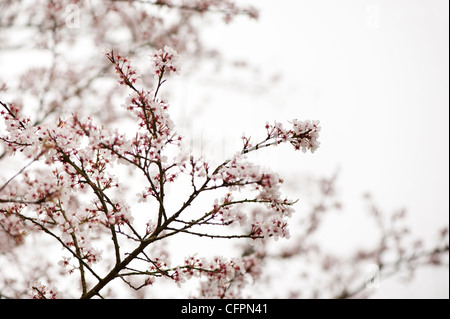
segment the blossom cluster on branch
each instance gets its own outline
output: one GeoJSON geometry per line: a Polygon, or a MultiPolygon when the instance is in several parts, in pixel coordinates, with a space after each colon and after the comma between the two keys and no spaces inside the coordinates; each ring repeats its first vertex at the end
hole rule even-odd
{"type": "MultiPolygon", "coordinates": [[[[101,289],[116,277],[125,278],[134,274],[147,274],[146,285],[151,284],[156,276],[168,277],[178,284],[193,276],[206,275],[209,288],[201,287],[209,295],[222,296],[236,290],[227,288],[231,282],[242,281],[243,274],[250,273],[254,267],[245,267],[257,253],[240,260],[227,260],[217,257],[212,262],[187,259],[183,265],[170,268],[155,261],[145,253],[145,248],[151,244],[179,233],[216,238],[246,238],[255,239],[289,237],[287,219],[291,214],[293,201],[282,197],[280,187],[283,180],[274,173],[267,171],[245,160],[245,154],[259,150],[247,144],[240,153],[213,169],[207,162],[197,162],[190,156],[183,155],[181,149],[182,139],[176,132],[168,111],[168,104],[157,96],[166,72],[178,70],[173,63],[177,57],[176,51],[166,46],[154,54],[154,71],[156,84],[154,90],[139,89],[136,85],[137,73],[126,58],[112,52],[106,55],[119,77],[119,84],[127,87],[131,92],[124,108],[136,118],[135,133],[128,136],[118,128],[110,129],[99,125],[91,118],[81,119],[77,114],[48,123],[33,125],[31,120],[21,114],[20,109],[3,101],[1,114],[6,125],[0,138],[11,156],[21,153],[32,162],[28,165],[44,163],[44,167],[34,170],[25,168],[2,186],[2,203],[0,209],[5,225],[19,220],[24,230],[35,228],[55,238],[70,255],[58,263],[72,274],[79,270],[83,299],[101,294],[101,289]],[[114,174],[113,163],[129,165],[145,178],[147,184],[141,198],[153,197],[157,203],[156,223],[149,222],[144,233],[139,232],[128,203],[114,191],[121,188],[120,181],[114,174]],[[166,209],[167,184],[175,182],[180,174],[190,175],[192,191],[178,210],[171,212],[166,209]],[[104,278],[92,267],[103,258],[104,253],[93,245],[96,235],[110,233],[116,264],[104,278]],[[201,193],[226,190],[225,198],[214,203],[211,209],[191,220],[185,212],[201,193]],[[199,226],[227,227],[239,221],[243,232],[223,233],[210,230],[201,231],[199,226]],[[137,258],[148,261],[150,268],[130,271],[129,265],[137,258]],[[135,241],[136,245],[131,252],[124,253],[121,248],[123,241],[135,241]],[[170,157],[168,149],[176,153],[170,157]],[[221,288],[212,292],[212,286],[221,288]],[[252,204],[251,214],[246,212],[252,204]],[[97,284],[88,284],[93,279],[97,284]]],[[[301,122],[294,120],[292,130],[284,131],[281,125],[264,140],[265,146],[288,142],[313,150],[317,149],[318,123],[301,122]]],[[[32,288],[42,297],[56,294],[47,292],[41,284],[32,288]]]]}

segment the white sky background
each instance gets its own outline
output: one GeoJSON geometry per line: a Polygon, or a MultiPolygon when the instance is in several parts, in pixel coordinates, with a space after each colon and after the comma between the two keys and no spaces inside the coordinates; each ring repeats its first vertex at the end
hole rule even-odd
{"type": "MultiPolygon", "coordinates": [[[[210,47],[218,49],[226,61],[241,60],[250,63],[247,69],[232,68],[181,75],[165,84],[169,91],[178,85],[178,93],[170,99],[176,126],[195,139],[201,136],[219,161],[224,159],[222,152],[240,150],[242,134],[264,137],[266,121],[286,122],[294,118],[321,120],[321,146],[314,155],[295,152],[290,146],[263,152],[258,160],[273,168],[285,179],[289,194],[308,202],[305,180],[309,177],[329,176],[340,168],[339,191],[344,201],[344,209],[353,219],[339,220],[340,216],[334,217],[333,222],[347,223],[354,232],[343,232],[337,227],[329,237],[345,252],[348,244],[363,241],[369,230],[358,224],[367,217],[360,196],[368,190],[382,209],[388,213],[406,206],[413,232],[432,241],[436,231],[449,223],[449,62],[448,0],[386,0],[382,1],[354,0],[246,0],[260,9],[260,19],[256,22],[241,17],[229,25],[218,24],[203,30],[205,43],[210,47]]],[[[405,287],[393,282],[381,283],[380,290],[374,297],[449,297],[448,269],[438,271],[430,269],[420,272],[414,283],[405,287]]]]}
{"type": "MultiPolygon", "coordinates": [[[[264,162],[278,170],[293,192],[298,191],[302,199],[301,180],[310,175],[318,177],[331,175],[336,169],[340,168],[339,189],[344,201],[345,210],[355,216],[352,234],[336,233],[344,251],[346,243],[365,240],[354,236],[365,236],[370,230],[360,226],[359,222],[365,218],[361,203],[361,195],[366,191],[370,192],[381,209],[388,213],[404,207],[408,210],[410,223],[414,233],[428,240],[434,240],[436,231],[449,223],[449,102],[448,87],[449,83],[448,0],[421,1],[414,0],[376,1],[349,0],[345,1],[322,0],[306,1],[276,0],[249,1],[260,9],[260,18],[257,22],[240,19],[227,26],[219,26],[204,30],[206,43],[218,49],[226,60],[243,60],[260,69],[247,73],[237,70],[227,74],[226,81],[216,72],[183,79],[179,101],[172,100],[172,105],[185,105],[188,110],[175,120],[191,127],[192,131],[212,139],[221,139],[227,149],[233,139],[237,141],[243,132],[252,136],[256,133],[264,134],[265,121],[287,121],[294,118],[320,120],[322,125],[321,146],[314,155],[304,154],[281,148],[264,162]]],[[[395,282],[385,284],[375,297],[449,297],[448,269],[438,271],[426,269],[421,272],[413,284],[402,288],[395,282]]],[[[216,143],[215,155],[220,147],[216,143]]]]}

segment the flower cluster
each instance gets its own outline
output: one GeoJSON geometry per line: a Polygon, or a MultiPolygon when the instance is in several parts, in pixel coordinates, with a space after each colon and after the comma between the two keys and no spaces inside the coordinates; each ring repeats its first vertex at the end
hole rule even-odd
{"type": "Polygon", "coordinates": [[[228,187],[231,191],[238,190],[245,186],[251,185],[254,190],[259,192],[258,199],[265,200],[275,199],[280,197],[280,184],[284,182],[277,174],[263,169],[259,166],[247,161],[244,156],[237,154],[229,161],[219,169],[216,173],[211,175],[211,179],[217,183],[222,183],[222,185],[228,187]]]}
{"type": "Polygon", "coordinates": [[[263,237],[265,238],[272,237],[276,240],[279,238],[289,238],[290,236],[289,231],[287,227],[287,221],[283,219],[279,216],[267,216],[267,213],[261,213],[259,212],[255,214],[256,216],[251,225],[252,229],[251,232],[254,237],[263,237]]]}
{"type": "Polygon", "coordinates": [[[33,284],[32,289],[32,295],[31,295],[33,299],[55,299],[58,295],[58,290],[55,288],[48,287],[40,282],[38,281],[33,284]]]}
{"type": "Polygon", "coordinates": [[[217,221],[223,225],[229,225],[237,222],[242,226],[250,225],[250,229],[248,237],[255,239],[272,237],[277,238],[282,237],[289,237],[286,218],[290,217],[293,211],[292,206],[294,202],[282,198],[280,188],[283,181],[279,176],[247,161],[240,155],[236,155],[233,159],[227,162],[214,173],[209,176],[215,185],[210,188],[226,188],[228,192],[225,195],[221,200],[216,199],[211,212],[211,218],[217,221]],[[252,214],[244,212],[251,210],[249,205],[259,205],[263,208],[253,210],[252,214]],[[234,198],[237,190],[242,195],[238,198],[234,198]]]}
{"type": "Polygon", "coordinates": [[[321,128],[319,125],[319,121],[312,121],[308,120],[302,121],[295,119],[291,122],[293,128],[289,129],[284,128],[283,124],[279,122],[275,122],[274,125],[266,124],[267,136],[268,139],[274,139],[278,143],[289,142],[293,145],[296,150],[302,150],[303,152],[310,151],[313,153],[317,150],[320,145],[318,139],[321,128]]]}
{"type": "Polygon", "coordinates": [[[71,258],[69,257],[63,257],[63,259],[58,262],[58,265],[64,269],[69,273],[67,274],[71,274],[75,271],[76,267],[70,264],[71,258]]]}
{"type": "MultiPolygon", "coordinates": [[[[0,103],[3,108],[0,109],[0,116],[3,118],[5,126],[5,131],[10,132],[9,136],[5,135],[0,136],[0,140],[13,152],[19,151],[21,152],[27,148],[31,144],[29,140],[34,136],[34,128],[32,127],[31,120],[27,117],[22,117],[20,106],[13,104],[8,105],[0,101],[0,103]]],[[[29,151],[26,155],[30,157],[37,154],[36,153],[30,154],[29,151]]]]}
{"type": "Polygon", "coordinates": [[[122,85],[127,85],[131,86],[135,83],[137,79],[136,74],[136,70],[130,65],[130,61],[126,58],[118,54],[114,55],[113,51],[110,52],[106,54],[108,59],[115,65],[115,70],[117,74],[118,74],[120,78],[119,83],[122,85]]]}
{"type": "Polygon", "coordinates": [[[173,143],[182,139],[178,136],[173,136],[174,132],[173,131],[174,125],[169,115],[168,111],[169,105],[164,100],[156,99],[151,91],[143,91],[132,94],[127,100],[125,106],[127,110],[134,112],[138,120],[139,127],[143,129],[143,134],[150,133],[149,139],[154,138],[159,146],[156,150],[158,152],[163,146],[164,143],[173,143]]]}
{"type": "Polygon", "coordinates": [[[243,257],[229,260],[222,257],[216,257],[207,265],[209,270],[206,274],[207,280],[203,280],[200,285],[199,297],[209,299],[213,298],[220,299],[227,298],[231,299],[238,298],[243,298],[242,289],[249,281],[259,277],[262,269],[262,257],[261,252],[254,252],[243,257]]]}
{"type": "Polygon", "coordinates": [[[234,206],[233,198],[231,193],[227,193],[221,201],[220,204],[218,199],[215,199],[213,206],[213,215],[218,221],[224,225],[229,225],[235,222],[239,222],[240,225],[244,225],[247,220],[247,215],[238,207],[234,206]]]}
{"type": "Polygon", "coordinates": [[[153,60],[154,72],[157,77],[161,77],[165,72],[171,72],[175,73],[179,71],[179,67],[177,63],[179,58],[178,54],[175,50],[168,46],[164,46],[164,49],[157,50],[153,55],[153,60]]]}
{"type": "MultiPolygon", "coordinates": [[[[201,258],[194,256],[186,257],[182,265],[172,268],[170,268],[165,260],[156,259],[152,261],[150,272],[154,275],[158,275],[162,274],[179,286],[192,278],[202,278],[205,280],[201,284],[201,297],[205,298],[222,298],[226,296],[227,298],[240,296],[239,288],[244,284],[248,277],[251,278],[258,275],[260,271],[260,258],[259,253],[254,253],[243,258],[235,258],[229,259],[219,256],[217,256],[211,259],[201,258]],[[233,289],[229,289],[232,282],[233,284],[233,289]]],[[[149,276],[149,281],[153,283],[153,278],[149,276]]]]}
{"type": "MultiPolygon", "coordinates": [[[[58,236],[65,247],[78,255],[79,260],[91,265],[101,260],[101,252],[93,246],[93,239],[112,225],[122,225],[132,220],[128,205],[124,200],[115,198],[107,194],[108,190],[118,188],[118,180],[111,174],[110,163],[116,159],[114,154],[101,148],[101,142],[112,135],[94,125],[91,119],[81,120],[75,115],[64,120],[60,118],[57,123],[47,123],[35,126],[31,125],[30,120],[21,116],[17,108],[6,106],[2,116],[8,124],[5,132],[0,138],[4,141],[10,152],[15,153],[19,152],[32,159],[30,165],[41,160],[46,164],[43,168],[22,171],[20,176],[2,185],[1,207],[0,205],[2,224],[13,224],[15,219],[20,218],[31,221],[35,230],[43,230],[58,236]],[[3,198],[5,194],[9,195],[7,200],[3,198]]],[[[16,239],[20,240],[19,234],[23,234],[25,230],[20,228],[10,234],[17,234],[16,239]]]]}

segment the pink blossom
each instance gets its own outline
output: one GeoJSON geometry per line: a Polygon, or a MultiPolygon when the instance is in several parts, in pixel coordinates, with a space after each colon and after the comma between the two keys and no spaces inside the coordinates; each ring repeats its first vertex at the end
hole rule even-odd
{"type": "Polygon", "coordinates": [[[172,48],[168,46],[164,46],[164,48],[157,51],[153,54],[153,63],[155,76],[160,77],[166,72],[170,72],[175,73],[179,72],[179,68],[178,63],[179,56],[177,52],[172,48]]]}

